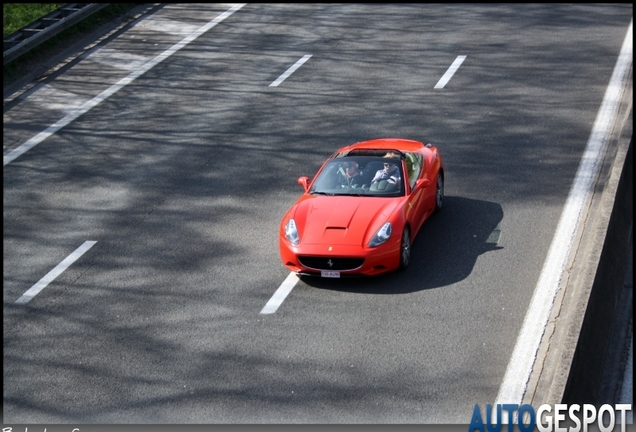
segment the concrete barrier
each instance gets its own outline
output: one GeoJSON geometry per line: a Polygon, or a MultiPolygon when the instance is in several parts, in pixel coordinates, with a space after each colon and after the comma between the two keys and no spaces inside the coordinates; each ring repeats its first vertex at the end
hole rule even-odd
{"type": "Polygon", "coordinates": [[[543,404],[579,404],[588,403],[596,405],[608,402],[601,397],[605,370],[608,365],[609,354],[613,351],[620,351],[623,347],[612,347],[610,343],[625,344],[626,340],[612,339],[620,327],[631,326],[631,320],[625,318],[625,308],[630,308],[627,316],[631,317],[631,296],[628,304],[621,303],[624,281],[632,244],[633,220],[633,170],[632,137],[633,122],[632,111],[633,86],[630,68],[630,74],[604,161],[588,211],[579,233],[580,239],[576,250],[569,263],[568,273],[555,301],[555,306],[543,337],[523,402],[537,407],[543,404]],[[622,317],[622,322],[617,322],[617,317],[622,317]]]}
{"type": "Polygon", "coordinates": [[[599,404],[600,392],[603,382],[603,373],[611,346],[613,328],[620,332],[620,324],[615,319],[621,307],[632,306],[621,304],[620,301],[632,237],[633,221],[633,165],[632,140],[630,139],[625,161],[617,190],[615,204],[612,211],[588,303],[562,401],[568,404],[579,403],[599,404]]]}

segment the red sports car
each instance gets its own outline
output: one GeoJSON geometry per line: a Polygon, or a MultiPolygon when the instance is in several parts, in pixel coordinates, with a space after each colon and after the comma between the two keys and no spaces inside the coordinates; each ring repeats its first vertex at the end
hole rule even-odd
{"type": "Polygon", "coordinates": [[[413,140],[389,138],[361,142],[339,149],[325,161],[312,180],[303,175],[297,182],[304,187],[305,192],[284,215],[280,225],[279,242],[280,254],[283,264],[297,274],[337,278],[354,275],[374,275],[398,269],[406,269],[409,264],[412,243],[425,220],[442,207],[444,191],[444,168],[441,155],[436,147],[413,140]]]}

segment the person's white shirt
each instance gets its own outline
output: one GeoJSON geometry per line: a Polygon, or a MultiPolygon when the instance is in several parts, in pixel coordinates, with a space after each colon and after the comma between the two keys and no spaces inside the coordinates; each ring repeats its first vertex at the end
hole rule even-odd
{"type": "Polygon", "coordinates": [[[391,183],[397,183],[400,178],[399,171],[398,167],[396,165],[388,163],[384,163],[384,168],[377,171],[374,177],[370,183],[375,183],[381,180],[385,179],[391,183]]]}

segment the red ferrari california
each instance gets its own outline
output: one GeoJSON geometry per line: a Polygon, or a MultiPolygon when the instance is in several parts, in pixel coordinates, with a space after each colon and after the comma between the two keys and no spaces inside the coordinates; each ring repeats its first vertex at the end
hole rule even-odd
{"type": "Polygon", "coordinates": [[[297,274],[336,278],[357,275],[375,275],[399,269],[406,269],[410,261],[411,245],[421,227],[428,217],[442,208],[444,191],[444,168],[441,155],[436,147],[413,140],[387,138],[361,142],[339,149],[324,162],[313,179],[303,176],[297,180],[305,191],[286,213],[280,223],[279,244],[280,254],[283,264],[297,274]]]}

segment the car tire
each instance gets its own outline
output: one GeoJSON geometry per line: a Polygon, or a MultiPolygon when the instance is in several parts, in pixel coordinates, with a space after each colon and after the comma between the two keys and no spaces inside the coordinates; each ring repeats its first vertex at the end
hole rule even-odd
{"type": "Polygon", "coordinates": [[[436,187],[435,206],[434,212],[438,212],[442,209],[444,197],[444,180],[443,173],[440,171],[438,174],[436,187]]]}
{"type": "Polygon", "coordinates": [[[410,230],[407,224],[404,229],[402,235],[400,249],[399,270],[406,270],[410,262],[411,248],[410,230]]]}

